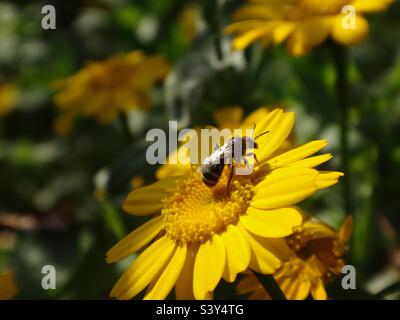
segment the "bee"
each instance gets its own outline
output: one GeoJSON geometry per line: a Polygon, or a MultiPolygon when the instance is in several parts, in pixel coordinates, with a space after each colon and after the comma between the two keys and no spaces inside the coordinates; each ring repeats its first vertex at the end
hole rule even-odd
{"type": "Polygon", "coordinates": [[[249,165],[245,156],[254,156],[257,163],[258,161],[254,153],[246,153],[249,148],[258,149],[258,145],[255,140],[270,131],[262,133],[253,139],[253,138],[245,136],[243,137],[235,137],[231,138],[221,147],[217,144],[209,157],[205,158],[203,164],[199,166],[198,171],[201,174],[203,182],[209,187],[215,186],[218,182],[226,165],[229,165],[231,170],[227,186],[228,192],[229,194],[230,185],[234,172],[234,163],[249,165]]]}

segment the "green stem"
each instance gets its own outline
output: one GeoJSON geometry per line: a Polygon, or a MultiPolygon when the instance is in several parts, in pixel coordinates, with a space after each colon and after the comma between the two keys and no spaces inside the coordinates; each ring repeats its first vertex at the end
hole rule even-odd
{"type": "Polygon", "coordinates": [[[250,72],[247,73],[247,86],[248,84],[247,92],[254,92],[257,88],[257,84],[259,83],[261,75],[263,74],[264,68],[268,60],[266,52],[261,46],[257,44],[253,44],[248,50],[248,60],[250,72]]]}
{"type": "Polygon", "coordinates": [[[221,40],[222,38],[222,27],[221,22],[222,16],[222,10],[221,5],[218,0],[215,0],[215,10],[214,15],[215,23],[214,21],[215,27],[215,34],[214,38],[217,56],[218,60],[223,60],[223,52],[221,40]]]}
{"type": "Polygon", "coordinates": [[[273,300],[286,300],[286,298],[283,293],[281,289],[275,280],[273,276],[274,275],[266,275],[255,272],[254,273],[254,274],[263,287],[267,292],[273,300]]]}
{"type": "Polygon", "coordinates": [[[224,4],[219,0],[201,0],[200,2],[202,5],[202,9],[205,18],[212,33],[213,42],[218,60],[223,60],[223,50],[221,41],[222,37],[222,23],[224,4]]]}
{"type": "Polygon", "coordinates": [[[106,226],[112,232],[116,239],[117,240],[119,240],[123,238],[123,237],[126,233],[125,226],[123,222],[122,217],[120,213],[116,207],[107,199],[103,199],[105,200],[100,200],[99,203],[103,216],[106,226]]]}
{"type": "Polygon", "coordinates": [[[333,55],[336,72],[336,83],[337,103],[339,114],[340,134],[341,156],[341,169],[345,174],[342,184],[343,184],[343,197],[345,213],[348,214],[352,214],[351,177],[349,167],[349,115],[350,111],[349,92],[349,81],[347,71],[348,71],[349,59],[346,49],[338,45],[334,45],[333,50],[333,55]]]}

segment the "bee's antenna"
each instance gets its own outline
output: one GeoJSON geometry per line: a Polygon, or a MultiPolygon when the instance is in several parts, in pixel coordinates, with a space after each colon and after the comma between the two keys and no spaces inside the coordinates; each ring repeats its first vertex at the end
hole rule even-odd
{"type": "Polygon", "coordinates": [[[266,131],[256,136],[254,139],[256,139],[264,135],[265,134],[269,133],[271,131],[266,131]]]}

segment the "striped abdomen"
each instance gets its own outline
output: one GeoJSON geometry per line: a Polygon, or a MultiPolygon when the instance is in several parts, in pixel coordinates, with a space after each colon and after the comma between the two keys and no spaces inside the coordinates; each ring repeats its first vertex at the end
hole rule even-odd
{"type": "Polygon", "coordinates": [[[225,165],[224,163],[219,163],[221,164],[214,164],[202,165],[199,169],[201,170],[199,170],[202,176],[202,178],[205,184],[210,187],[215,186],[218,182],[223,170],[225,165]]]}

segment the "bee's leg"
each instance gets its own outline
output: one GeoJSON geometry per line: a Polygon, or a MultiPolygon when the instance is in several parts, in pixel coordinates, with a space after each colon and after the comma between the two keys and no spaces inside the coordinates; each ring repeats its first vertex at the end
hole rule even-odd
{"type": "Polygon", "coordinates": [[[245,168],[247,168],[251,169],[252,172],[254,168],[250,168],[250,164],[248,160],[245,158],[243,158],[243,163],[245,164],[245,168]]]}
{"type": "Polygon", "coordinates": [[[229,196],[230,194],[230,186],[233,178],[234,172],[235,168],[234,170],[234,165],[230,165],[230,172],[228,181],[227,186],[227,192],[229,196]]]}
{"type": "Polygon", "coordinates": [[[260,163],[257,158],[255,153],[251,152],[245,155],[248,156],[253,156],[255,161],[258,166],[260,165],[260,163]]]}

